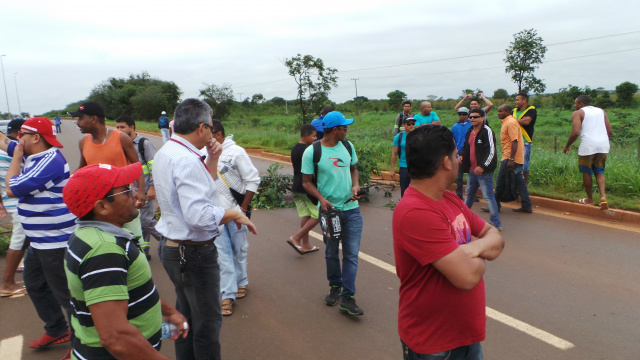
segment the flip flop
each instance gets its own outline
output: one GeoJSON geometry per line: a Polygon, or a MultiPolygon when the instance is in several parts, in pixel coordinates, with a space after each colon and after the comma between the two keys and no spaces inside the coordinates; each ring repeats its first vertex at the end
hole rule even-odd
{"type": "Polygon", "coordinates": [[[302,251],[300,246],[295,245],[290,239],[286,241],[288,242],[287,243],[294,248],[294,250],[300,254],[300,255],[304,255],[305,252],[302,251]]]}
{"type": "Polygon", "coordinates": [[[26,295],[26,288],[23,287],[23,288],[18,289],[11,292],[0,292],[0,297],[10,297],[18,295],[26,295]]]}
{"type": "Polygon", "coordinates": [[[302,255],[309,253],[318,251],[319,249],[320,248],[316,246],[312,246],[314,247],[306,251],[304,251],[303,250],[302,255]]]}
{"type": "Polygon", "coordinates": [[[582,204],[589,205],[594,205],[595,207],[595,203],[593,202],[588,202],[588,198],[583,198],[578,201],[578,202],[582,204]]]}
{"type": "Polygon", "coordinates": [[[600,202],[600,210],[608,210],[609,208],[608,204],[606,200],[607,199],[601,199],[600,202]]]}

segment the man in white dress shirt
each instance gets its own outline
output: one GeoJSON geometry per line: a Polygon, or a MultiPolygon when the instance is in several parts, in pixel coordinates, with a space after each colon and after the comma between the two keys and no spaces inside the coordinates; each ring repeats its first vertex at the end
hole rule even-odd
{"type": "Polygon", "coordinates": [[[220,292],[220,271],[217,261],[217,251],[213,241],[221,233],[221,226],[231,221],[235,222],[238,226],[245,225],[250,232],[257,234],[256,226],[240,211],[223,209],[220,204],[214,179],[218,160],[223,148],[212,136],[212,111],[209,105],[199,99],[185,99],[175,111],[175,131],[170,140],[159,150],[154,159],[153,173],[158,201],[162,214],[156,228],[165,239],[160,246],[162,263],[175,287],[177,298],[176,309],[187,318],[191,330],[186,338],[176,340],[175,347],[177,360],[196,359],[220,359],[220,344],[219,337],[222,320],[219,296],[220,292]],[[208,155],[205,162],[199,151],[205,147],[208,155]]]}

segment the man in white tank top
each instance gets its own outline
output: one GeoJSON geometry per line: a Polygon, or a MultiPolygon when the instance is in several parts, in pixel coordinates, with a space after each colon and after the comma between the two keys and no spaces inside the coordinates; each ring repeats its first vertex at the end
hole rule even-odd
{"type": "Polygon", "coordinates": [[[564,149],[564,154],[568,153],[572,144],[580,137],[580,145],[578,149],[579,161],[579,170],[583,175],[583,182],[587,197],[579,200],[579,203],[595,205],[593,198],[592,179],[592,175],[595,175],[596,180],[600,194],[600,210],[607,210],[608,208],[605,191],[605,179],[604,175],[606,158],[610,148],[609,140],[612,134],[612,127],[604,110],[590,105],[590,98],[586,95],[581,95],[576,98],[574,106],[576,110],[572,115],[572,119],[573,125],[571,134],[564,149]]]}

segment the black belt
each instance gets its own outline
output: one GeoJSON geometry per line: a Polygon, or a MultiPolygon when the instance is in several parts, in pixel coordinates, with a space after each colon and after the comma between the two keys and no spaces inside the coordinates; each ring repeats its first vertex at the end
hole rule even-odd
{"type": "Polygon", "coordinates": [[[173,247],[177,247],[181,245],[186,246],[196,246],[213,244],[215,239],[215,237],[211,239],[204,241],[181,240],[174,240],[166,238],[164,239],[168,242],[166,242],[166,246],[173,247]]]}

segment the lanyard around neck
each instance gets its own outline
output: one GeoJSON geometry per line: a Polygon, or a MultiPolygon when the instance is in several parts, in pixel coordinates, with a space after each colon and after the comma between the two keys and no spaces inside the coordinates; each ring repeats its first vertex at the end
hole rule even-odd
{"type": "Polygon", "coordinates": [[[204,160],[205,157],[201,155],[183,143],[173,138],[168,139],[171,141],[173,141],[183,146],[198,156],[198,157],[202,162],[208,172],[210,172],[209,169],[204,160]]]}

